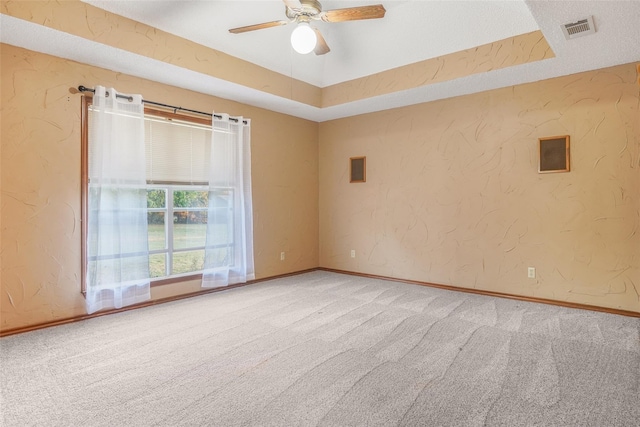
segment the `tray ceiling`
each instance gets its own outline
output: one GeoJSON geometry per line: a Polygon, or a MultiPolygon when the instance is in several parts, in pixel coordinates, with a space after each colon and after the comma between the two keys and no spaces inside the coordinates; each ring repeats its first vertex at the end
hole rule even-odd
{"type": "MultiPolygon", "coordinates": [[[[168,61],[114,44],[108,44],[96,37],[69,30],[51,21],[43,22],[21,15],[4,2],[0,21],[2,42],[253,105],[316,121],[322,121],[529,82],[640,60],[637,44],[640,39],[640,1],[484,1],[361,1],[351,0],[322,2],[324,10],[382,3],[387,11],[383,19],[335,23],[317,23],[332,51],[325,55],[299,55],[292,50],[288,40],[294,24],[239,34],[230,34],[227,29],[268,21],[284,19],[284,7],[282,1],[87,1],[83,2],[113,15],[121,16],[196,44],[214,54],[218,52],[255,64],[283,78],[304,82],[319,93],[320,102],[310,102],[264,87],[253,87],[240,80],[202,71],[176,61],[168,61]],[[375,88],[365,95],[362,88],[373,81],[389,85],[389,79],[403,80],[405,75],[418,73],[444,59],[466,63],[476,50],[506,48],[494,43],[536,32],[540,31],[551,52],[538,58],[519,60],[505,65],[482,68],[481,63],[467,73],[453,73],[451,78],[430,80],[418,75],[415,83],[382,90],[375,88]],[[593,15],[597,33],[581,38],[566,41],[560,26],[593,15]],[[342,100],[331,102],[326,100],[333,91],[347,94],[342,100]],[[363,93],[347,95],[359,89],[363,93]]],[[[149,49],[159,39],[149,38],[149,49]]]]}

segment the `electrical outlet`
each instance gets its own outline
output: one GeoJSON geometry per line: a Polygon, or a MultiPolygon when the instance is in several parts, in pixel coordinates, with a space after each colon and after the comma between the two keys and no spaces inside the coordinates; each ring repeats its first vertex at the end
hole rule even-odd
{"type": "Polygon", "coordinates": [[[281,252],[280,255],[280,260],[283,261],[285,260],[285,252],[281,252]]]}
{"type": "Polygon", "coordinates": [[[536,278],[536,271],[535,267],[528,267],[528,278],[536,278]]]}
{"type": "Polygon", "coordinates": [[[350,254],[351,258],[355,258],[356,257],[356,253],[355,250],[352,249],[350,254]]]}

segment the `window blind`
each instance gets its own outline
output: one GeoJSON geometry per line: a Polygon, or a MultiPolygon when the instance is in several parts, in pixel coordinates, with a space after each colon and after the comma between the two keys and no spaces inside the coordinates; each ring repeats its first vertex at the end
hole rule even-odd
{"type": "MultiPolygon", "coordinates": [[[[145,114],[145,137],[146,175],[148,183],[197,184],[207,184],[209,180],[210,152],[211,144],[211,127],[209,126],[172,119],[168,120],[164,118],[145,114]]],[[[89,140],[89,176],[91,180],[93,167],[92,144],[89,140]]],[[[89,107],[89,120],[91,120],[92,111],[89,107]]]]}
{"type": "Polygon", "coordinates": [[[211,145],[211,127],[173,120],[157,119],[153,117],[145,117],[145,136],[147,180],[151,183],[184,183],[203,184],[208,183],[209,177],[210,149],[211,145]]]}

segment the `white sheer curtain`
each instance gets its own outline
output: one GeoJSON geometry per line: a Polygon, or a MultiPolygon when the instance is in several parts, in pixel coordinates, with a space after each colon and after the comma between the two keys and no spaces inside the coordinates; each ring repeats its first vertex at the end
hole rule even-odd
{"type": "Polygon", "coordinates": [[[149,257],[148,249],[144,122],[144,109],[141,95],[127,95],[128,99],[118,98],[115,89],[99,86],[95,89],[89,123],[89,184],[88,205],[86,303],[88,313],[111,307],[118,308],[150,299],[149,257]]]}
{"type": "Polygon", "coordinates": [[[209,204],[204,267],[202,287],[220,287],[255,279],[253,255],[253,231],[251,181],[250,121],[241,117],[232,118],[223,114],[221,119],[213,117],[209,189],[209,204]]]}

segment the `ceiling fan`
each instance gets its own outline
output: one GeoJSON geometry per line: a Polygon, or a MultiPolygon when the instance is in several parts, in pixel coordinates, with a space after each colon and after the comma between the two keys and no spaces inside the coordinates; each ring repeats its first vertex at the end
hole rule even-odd
{"type": "Polygon", "coordinates": [[[322,55],[328,53],[330,49],[319,30],[309,26],[310,21],[315,20],[333,23],[339,22],[368,19],[375,19],[384,17],[386,11],[382,4],[323,11],[321,3],[316,0],[283,0],[285,7],[285,13],[288,20],[273,21],[230,29],[229,32],[236,34],[294,23],[298,24],[291,37],[291,41],[295,50],[300,53],[308,53],[313,50],[316,55],[322,55]]]}

